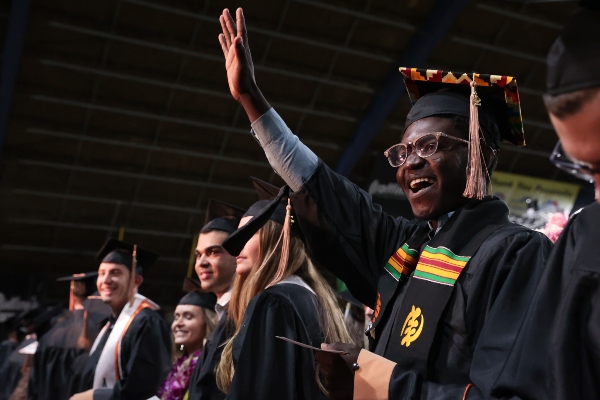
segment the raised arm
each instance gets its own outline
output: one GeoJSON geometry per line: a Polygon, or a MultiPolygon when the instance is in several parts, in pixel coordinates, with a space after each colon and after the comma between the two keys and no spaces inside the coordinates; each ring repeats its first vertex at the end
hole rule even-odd
{"type": "Polygon", "coordinates": [[[253,61],[248,43],[248,39],[243,10],[239,7],[236,11],[236,21],[234,21],[228,9],[225,9],[219,18],[223,32],[219,35],[219,39],[226,61],[225,65],[227,73],[228,82],[232,96],[242,105],[252,123],[271,108],[256,84],[253,61]]]}
{"type": "Polygon", "coordinates": [[[253,129],[253,133],[266,154],[268,160],[274,169],[294,191],[298,191],[302,185],[312,174],[318,166],[318,157],[296,137],[266,100],[257,85],[254,73],[254,67],[248,41],[247,31],[242,8],[237,8],[236,13],[236,22],[226,8],[220,17],[220,21],[223,32],[218,36],[225,59],[228,82],[232,96],[240,103],[246,112],[253,129]]]}

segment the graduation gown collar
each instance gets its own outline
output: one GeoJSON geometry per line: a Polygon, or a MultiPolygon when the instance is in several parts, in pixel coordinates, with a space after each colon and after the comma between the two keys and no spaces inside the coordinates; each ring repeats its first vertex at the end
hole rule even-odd
{"type": "Polygon", "coordinates": [[[96,339],[92,347],[91,352],[102,351],[95,370],[93,388],[112,388],[122,375],[121,354],[121,342],[134,318],[145,308],[156,310],[161,308],[149,299],[139,294],[135,294],[133,304],[127,303],[117,318],[113,326],[109,320],[96,339]],[[105,334],[110,334],[103,348],[97,348],[105,334]],[[108,333],[111,327],[112,325],[112,330],[108,333]]]}

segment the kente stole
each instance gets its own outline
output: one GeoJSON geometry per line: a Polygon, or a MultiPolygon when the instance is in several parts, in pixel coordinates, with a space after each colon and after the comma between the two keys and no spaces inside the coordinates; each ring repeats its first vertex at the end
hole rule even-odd
{"type": "MultiPolygon", "coordinates": [[[[502,226],[509,224],[506,207],[499,205],[497,199],[487,198],[481,201],[471,201],[464,207],[456,211],[444,226],[429,242],[429,229],[420,229],[389,258],[383,273],[391,275],[396,281],[396,287],[392,289],[393,281],[389,279],[382,289],[388,291],[385,301],[402,302],[388,307],[395,307],[386,324],[392,324],[390,340],[385,351],[385,357],[395,362],[403,369],[419,371],[425,378],[427,376],[430,354],[440,323],[453,291],[455,283],[483,242],[495,231],[502,226]],[[402,284],[406,285],[404,296],[393,296],[388,292],[395,293],[402,284]]],[[[379,292],[373,319],[375,323],[382,310],[382,296],[379,292]]]]}

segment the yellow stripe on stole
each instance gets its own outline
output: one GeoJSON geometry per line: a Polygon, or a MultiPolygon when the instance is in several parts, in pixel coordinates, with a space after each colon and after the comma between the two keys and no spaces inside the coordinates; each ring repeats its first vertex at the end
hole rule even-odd
{"type": "Polygon", "coordinates": [[[456,280],[460,274],[456,272],[452,271],[450,271],[427,265],[428,264],[419,263],[417,267],[417,270],[439,276],[456,280]]]}

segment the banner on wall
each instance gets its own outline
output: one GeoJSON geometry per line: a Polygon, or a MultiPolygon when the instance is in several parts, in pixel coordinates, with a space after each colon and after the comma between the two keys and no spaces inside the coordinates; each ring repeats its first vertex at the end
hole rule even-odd
{"type": "Polygon", "coordinates": [[[559,212],[569,215],[574,205],[580,190],[579,185],[509,173],[496,171],[492,174],[490,193],[506,202],[510,210],[511,220],[536,229],[543,227],[551,214],[559,212]]]}

